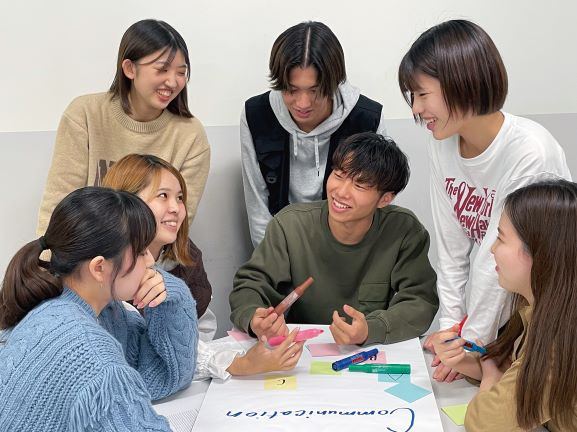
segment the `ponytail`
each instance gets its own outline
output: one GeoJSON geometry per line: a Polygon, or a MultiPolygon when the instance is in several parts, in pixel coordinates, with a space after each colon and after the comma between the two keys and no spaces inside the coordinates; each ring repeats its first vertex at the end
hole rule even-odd
{"type": "Polygon", "coordinates": [[[127,272],[132,271],[138,256],[154,239],[156,231],[156,223],[152,210],[139,198],[131,193],[95,187],[85,187],[72,192],[57,205],[52,214],[45,235],[29,243],[19,250],[8,265],[0,294],[0,330],[16,325],[29,312],[41,302],[60,295],[63,290],[61,279],[73,274],[83,263],[97,256],[112,260],[114,264],[114,275],[120,269],[126,249],[132,253],[132,263],[127,272]],[[40,255],[44,249],[50,249],[51,254],[50,264],[41,260],[40,255]]]}
{"type": "Polygon", "coordinates": [[[40,255],[46,246],[44,238],[42,237],[27,244],[19,250],[9,263],[6,270],[0,293],[0,329],[5,329],[15,325],[30,311],[41,302],[62,294],[62,285],[60,279],[47,271],[48,263],[40,260],[40,255]]]}

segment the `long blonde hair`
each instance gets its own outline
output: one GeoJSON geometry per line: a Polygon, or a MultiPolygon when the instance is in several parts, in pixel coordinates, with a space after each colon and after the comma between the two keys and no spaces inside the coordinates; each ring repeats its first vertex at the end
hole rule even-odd
{"type": "MultiPolygon", "coordinates": [[[[154,191],[159,187],[162,170],[166,170],[176,177],[180,185],[183,195],[183,201],[186,213],[187,188],[184,179],[178,170],[166,161],[153,155],[129,154],[118,161],[109,169],[102,182],[102,186],[111,188],[117,190],[122,190],[136,194],[138,194],[150,185],[154,191]]],[[[173,243],[165,246],[164,253],[164,257],[184,265],[192,265],[193,263],[188,250],[188,232],[189,230],[187,214],[186,214],[178,231],[176,241],[173,243]]]]}

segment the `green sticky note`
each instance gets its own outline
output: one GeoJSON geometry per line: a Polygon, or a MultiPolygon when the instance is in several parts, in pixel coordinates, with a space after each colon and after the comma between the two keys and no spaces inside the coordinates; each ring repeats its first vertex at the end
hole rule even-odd
{"type": "Polygon", "coordinates": [[[312,361],[310,368],[310,374],[319,375],[339,375],[342,373],[332,370],[332,363],[330,362],[316,361],[312,361]]]}
{"type": "Polygon", "coordinates": [[[442,407],[443,412],[457,425],[460,426],[464,425],[465,417],[468,405],[469,404],[460,404],[462,405],[457,405],[442,407]]]}

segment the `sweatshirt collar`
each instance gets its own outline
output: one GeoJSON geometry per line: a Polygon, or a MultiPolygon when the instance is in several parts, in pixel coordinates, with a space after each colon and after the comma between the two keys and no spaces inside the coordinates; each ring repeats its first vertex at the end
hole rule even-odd
{"type": "MultiPolygon", "coordinates": [[[[380,221],[383,216],[383,209],[377,209],[374,214],[372,224],[360,242],[352,245],[344,244],[338,241],[331,232],[328,220],[329,213],[328,208],[328,201],[323,199],[321,210],[321,222],[323,234],[336,249],[344,251],[353,251],[363,247],[368,244],[373,244],[374,237],[378,234],[378,230],[381,222],[380,221]]],[[[389,206],[385,207],[387,210],[389,206]]]]}
{"type": "Polygon", "coordinates": [[[154,120],[146,122],[140,122],[133,119],[124,112],[121,106],[119,98],[115,97],[111,102],[112,113],[114,117],[121,125],[127,129],[137,133],[152,133],[157,132],[165,127],[173,114],[165,109],[159,117],[154,120]]]}

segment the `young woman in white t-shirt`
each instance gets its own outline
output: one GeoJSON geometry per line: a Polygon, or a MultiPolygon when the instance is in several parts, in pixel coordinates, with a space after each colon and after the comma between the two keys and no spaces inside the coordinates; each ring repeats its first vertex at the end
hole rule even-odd
{"type": "MultiPolygon", "coordinates": [[[[430,192],[438,255],[437,269],[440,304],[440,329],[447,329],[468,316],[463,328],[463,337],[490,342],[496,338],[497,331],[509,318],[509,296],[499,286],[490,247],[497,237],[497,226],[504,199],[510,192],[544,177],[554,176],[571,179],[562,148],[548,131],[535,122],[500,111],[506,99],[508,84],[506,70],[497,48],[487,33],[477,25],[467,20],[452,20],[440,24],[424,32],[413,44],[399,66],[399,85],[417,120],[432,132],[433,138],[428,148],[430,160],[430,192]],[[471,295],[466,303],[465,288],[469,282],[471,295]],[[472,261],[471,252],[476,244],[479,250],[472,261]]],[[[434,379],[450,381],[456,378],[457,372],[441,365],[434,372],[434,379]]],[[[426,338],[425,347],[434,351],[430,338],[426,338]]],[[[439,365],[437,356],[432,365],[439,365]]]]}

